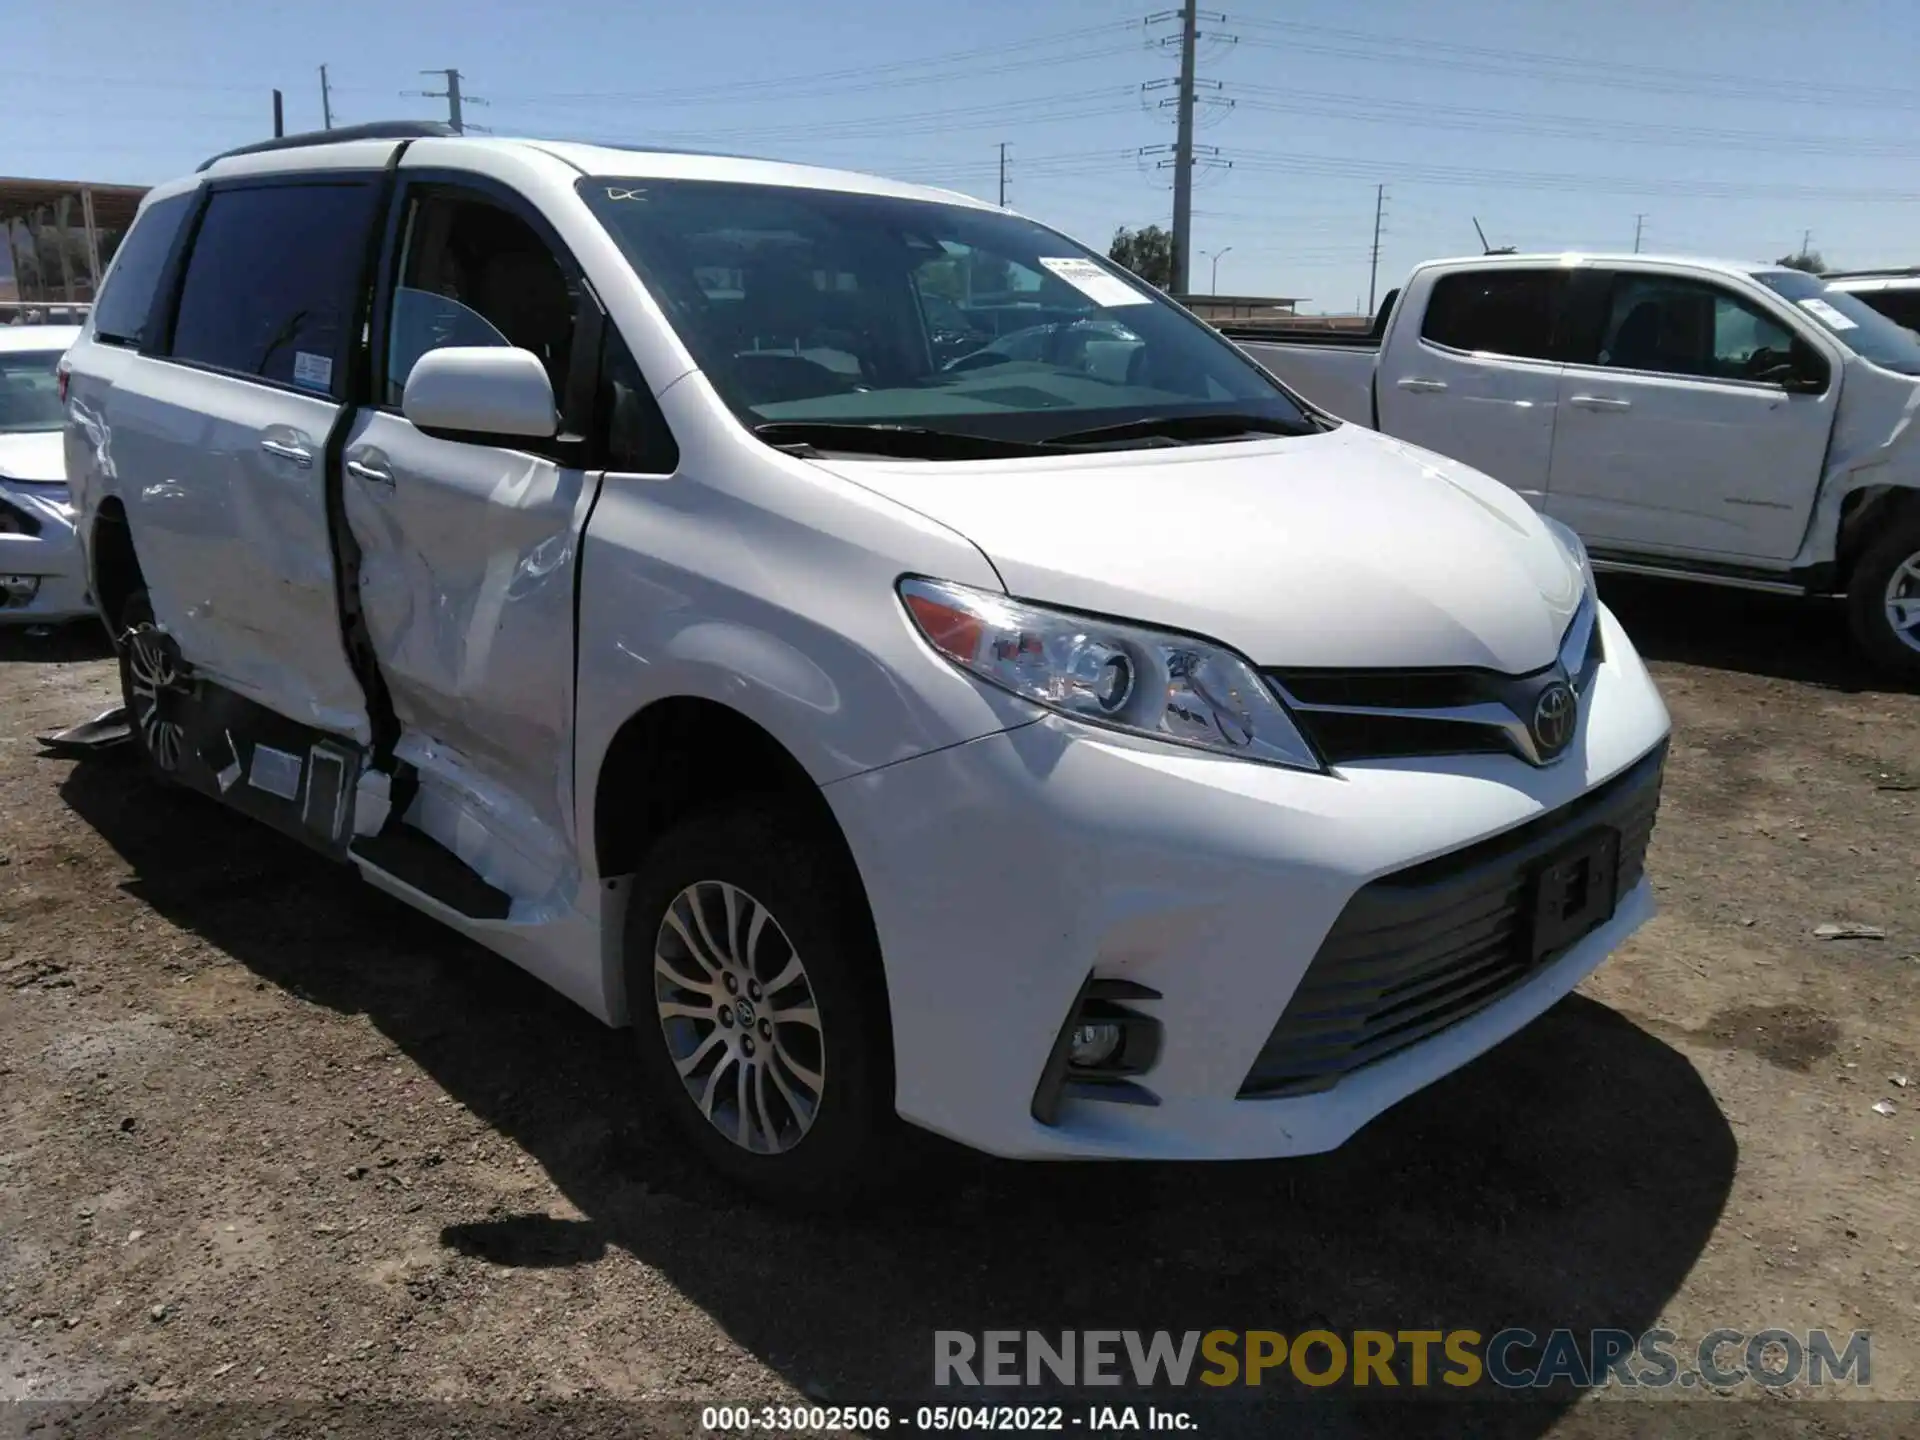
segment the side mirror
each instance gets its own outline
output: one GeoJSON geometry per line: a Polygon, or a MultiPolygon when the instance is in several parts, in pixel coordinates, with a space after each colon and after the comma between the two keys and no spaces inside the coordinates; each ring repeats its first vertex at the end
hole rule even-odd
{"type": "Polygon", "coordinates": [[[499,439],[550,439],[557,433],[558,423],[552,385],[543,363],[531,351],[515,348],[451,346],[428,351],[417,360],[408,375],[402,398],[402,413],[421,431],[442,438],[475,441],[499,439]]]}
{"type": "Polygon", "coordinates": [[[1778,369],[1781,373],[1766,377],[1780,384],[1790,394],[1823,394],[1830,383],[1830,368],[1826,359],[1802,338],[1795,337],[1792,343],[1789,361],[1778,369]]]}

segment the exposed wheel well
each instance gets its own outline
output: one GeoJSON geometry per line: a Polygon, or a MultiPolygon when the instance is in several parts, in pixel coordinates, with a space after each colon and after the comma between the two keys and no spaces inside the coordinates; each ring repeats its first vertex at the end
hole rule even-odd
{"type": "Polygon", "coordinates": [[[807,772],[782,744],[758,724],[725,705],[689,696],[659,701],[630,718],[617,733],[602,764],[595,796],[595,857],[599,874],[606,878],[632,872],[655,840],[694,811],[757,794],[776,796],[815,811],[843,852],[846,843],[828,804],[807,772]]]}
{"type": "Polygon", "coordinates": [[[1870,486],[1851,493],[1843,498],[1835,554],[1836,589],[1844,591],[1847,587],[1852,569],[1859,558],[1888,525],[1920,510],[1920,491],[1905,487],[1889,486],[1870,486]]]}
{"type": "Polygon", "coordinates": [[[133,544],[125,509],[119,500],[110,498],[102,503],[93,529],[91,542],[92,586],[97,607],[110,630],[115,626],[130,596],[146,584],[133,544]]]}
{"type": "MultiPolygon", "coordinates": [[[[873,936],[871,911],[852,852],[831,807],[810,775],[782,744],[758,724],[725,705],[691,696],[659,701],[630,718],[615,735],[602,764],[594,798],[594,850],[598,873],[603,879],[632,874],[658,838],[701,809],[764,795],[812,819],[816,841],[831,847],[844,865],[852,900],[860,906],[862,923],[873,936]]],[[[880,1015],[890,1014],[884,972],[869,975],[880,1015]]]]}

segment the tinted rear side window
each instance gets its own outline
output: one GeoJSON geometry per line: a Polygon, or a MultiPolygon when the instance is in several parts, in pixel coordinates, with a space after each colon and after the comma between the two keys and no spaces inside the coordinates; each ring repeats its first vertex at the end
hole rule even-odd
{"type": "Polygon", "coordinates": [[[1886,290],[1853,292],[1856,297],[1890,319],[1911,330],[1920,331],[1920,289],[1886,290]]]}
{"type": "Polygon", "coordinates": [[[1566,271],[1510,271],[1448,274],[1436,280],[1422,325],[1421,336],[1432,343],[1467,352],[1482,352],[1526,359],[1549,360],[1556,358],[1555,340],[1566,286],[1566,271]]]}
{"type": "Polygon", "coordinates": [[[319,393],[331,393],[344,367],[369,226],[373,223],[377,192],[370,183],[326,182],[217,190],[210,198],[188,262],[172,344],[173,356],[319,393]]]}
{"type": "Polygon", "coordinates": [[[94,337],[114,344],[138,344],[152,308],[155,290],[181,226],[196,196],[192,191],[153,203],[146,208],[122,243],[94,311],[94,337]]]}

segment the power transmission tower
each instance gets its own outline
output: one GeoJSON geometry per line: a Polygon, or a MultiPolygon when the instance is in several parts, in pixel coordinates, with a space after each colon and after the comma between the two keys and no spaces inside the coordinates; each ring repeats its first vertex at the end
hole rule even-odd
{"type": "MultiPolygon", "coordinates": [[[[1197,146],[1194,142],[1196,98],[1200,83],[1197,78],[1197,44],[1202,35],[1197,26],[1202,18],[1214,23],[1225,23],[1226,15],[1202,11],[1190,0],[1181,9],[1157,12],[1146,17],[1148,26],[1178,20],[1180,33],[1161,43],[1177,43],[1179,50],[1179,70],[1172,102],[1176,112],[1176,136],[1170,160],[1174,175],[1169,294],[1190,293],[1190,273],[1193,170],[1196,154],[1218,157],[1218,147],[1197,146]]],[[[1163,152],[1169,147],[1155,146],[1144,149],[1141,154],[1163,152]]],[[[1143,87],[1149,90],[1165,87],[1162,80],[1143,87]]],[[[1233,39],[1227,36],[1209,36],[1205,38],[1233,39]]]]}
{"type": "Polygon", "coordinates": [[[1006,203],[1007,175],[1007,142],[999,142],[999,185],[998,189],[999,197],[998,203],[1004,207],[1006,203]]]}
{"type": "Polygon", "coordinates": [[[1641,252],[1644,221],[1646,217],[1644,213],[1636,214],[1636,218],[1633,253],[1637,254],[1641,252]]]}
{"type": "Polygon", "coordinates": [[[332,127],[332,117],[330,101],[330,89],[327,65],[323,64],[319,67],[320,84],[323,112],[323,128],[329,131],[332,127]]]}
{"type": "Polygon", "coordinates": [[[1376,211],[1374,220],[1367,313],[1373,315],[1377,290],[1377,279],[1384,208],[1384,183],[1376,185],[1376,211]]]}
{"type": "Polygon", "coordinates": [[[463,117],[463,105],[487,105],[487,101],[479,97],[463,94],[461,87],[461,73],[454,68],[421,71],[420,73],[445,76],[447,89],[438,91],[405,92],[423,98],[443,98],[448,101],[449,125],[456,134],[464,134],[470,128],[477,130],[484,128],[479,126],[468,127],[463,117]]]}

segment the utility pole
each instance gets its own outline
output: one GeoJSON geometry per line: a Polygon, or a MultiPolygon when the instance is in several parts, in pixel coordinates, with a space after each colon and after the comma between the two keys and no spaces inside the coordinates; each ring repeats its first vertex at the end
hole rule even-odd
{"type": "Polygon", "coordinates": [[[446,89],[439,91],[405,92],[423,98],[443,98],[448,101],[449,125],[456,134],[465,134],[467,127],[463,118],[463,104],[482,105],[488,103],[477,96],[464,95],[461,88],[461,74],[455,67],[445,69],[425,70],[420,73],[442,76],[446,79],[446,89]]]}
{"type": "Polygon", "coordinates": [[[319,66],[320,83],[323,113],[323,128],[329,131],[332,127],[331,121],[330,90],[327,65],[323,64],[319,66]]]}
{"type": "Polygon", "coordinates": [[[998,202],[1003,208],[1006,204],[1007,171],[1006,167],[1007,155],[1007,142],[999,142],[999,198],[998,202]]]}
{"type": "Polygon", "coordinates": [[[276,88],[272,92],[273,129],[274,137],[279,138],[284,137],[284,125],[283,96],[282,91],[276,88]]]}
{"type": "Polygon", "coordinates": [[[1376,209],[1373,232],[1367,314],[1372,315],[1374,311],[1377,288],[1377,278],[1384,207],[1384,183],[1376,185],[1376,209]]]}
{"type": "Polygon", "coordinates": [[[1633,253],[1637,254],[1641,252],[1643,229],[1643,224],[1646,217],[1644,213],[1636,214],[1636,220],[1633,253]]]}
{"type": "Polygon", "coordinates": [[[1191,229],[1192,176],[1194,158],[1194,127],[1197,33],[1197,0],[1185,0],[1180,16],[1181,31],[1175,152],[1170,291],[1176,295],[1189,294],[1189,264],[1191,229]]]}
{"type": "Polygon", "coordinates": [[[1803,240],[1800,252],[1803,256],[1811,252],[1811,233],[1810,228],[1803,232],[1803,240]]]}

